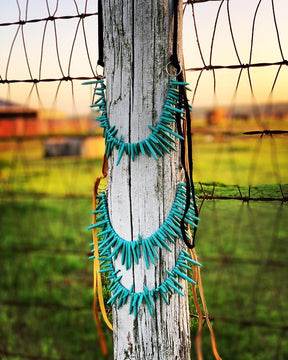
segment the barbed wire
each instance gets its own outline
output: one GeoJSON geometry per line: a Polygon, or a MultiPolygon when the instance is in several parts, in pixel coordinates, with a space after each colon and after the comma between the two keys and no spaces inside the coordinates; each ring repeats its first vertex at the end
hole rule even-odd
{"type": "MultiPolygon", "coordinates": [[[[203,67],[187,68],[186,67],[185,71],[190,71],[201,72],[205,70],[207,71],[211,71],[222,69],[246,69],[256,67],[276,66],[281,66],[283,65],[288,66],[288,60],[284,60],[279,62],[267,63],[242,64],[232,65],[208,65],[203,67]]],[[[53,78],[43,79],[39,78],[23,79],[4,79],[0,78],[0,84],[25,83],[32,83],[36,84],[42,82],[59,82],[63,81],[84,80],[92,80],[97,78],[96,73],[95,76],[89,77],[78,77],[64,76],[61,78],[53,78]]]]}
{"type": "Polygon", "coordinates": [[[210,71],[222,69],[233,69],[231,70],[240,69],[246,69],[255,67],[259,67],[278,66],[284,66],[282,65],[288,66],[288,60],[283,59],[285,60],[268,63],[270,62],[254,63],[241,64],[229,65],[206,65],[202,67],[188,68],[184,69],[187,71],[192,71],[199,72],[206,70],[206,71],[210,71]]]}
{"type": "Polygon", "coordinates": [[[0,74],[0,84],[4,85],[8,85],[8,94],[11,90],[9,85],[14,83],[25,84],[32,83],[26,102],[29,104],[32,95],[35,91],[40,107],[44,107],[38,85],[40,83],[58,83],[53,102],[54,105],[58,96],[60,87],[63,82],[70,83],[73,107],[76,111],[75,91],[73,81],[82,81],[96,79],[96,74],[94,68],[96,68],[96,58],[93,66],[90,53],[90,44],[88,44],[85,26],[85,19],[94,17],[97,22],[98,12],[87,12],[88,4],[88,0],[85,0],[84,11],[80,12],[77,2],[74,0],[76,14],[72,15],[56,15],[59,8],[59,0],[57,0],[54,12],[51,11],[49,1],[45,1],[48,17],[28,19],[28,14],[29,0],[26,0],[25,15],[22,19],[20,5],[16,0],[18,11],[18,21],[10,22],[4,22],[0,23],[0,29],[13,26],[16,27],[15,33],[9,49],[4,75],[0,74]],[[40,49],[38,76],[35,76],[30,63],[30,59],[31,55],[28,51],[26,43],[26,37],[24,31],[25,25],[44,23],[42,31],[42,39],[40,49]],[[58,65],[58,69],[62,76],[60,77],[43,77],[42,75],[45,43],[48,23],[52,23],[53,25],[55,52],[56,50],[56,61],[58,65]],[[59,35],[57,29],[57,23],[64,20],[68,23],[72,20],[78,20],[74,29],[70,34],[74,34],[68,59],[67,70],[65,71],[62,63],[59,46],[59,35]],[[83,44],[85,49],[86,59],[89,65],[91,75],[87,76],[71,76],[71,69],[72,61],[75,51],[75,46],[79,31],[81,25],[83,36],[83,44]],[[16,41],[20,36],[24,55],[24,60],[30,78],[23,79],[11,78],[9,80],[8,74],[10,67],[11,59],[14,52],[16,41]]]}
{"type": "Polygon", "coordinates": [[[89,77],[82,76],[74,77],[68,76],[64,76],[61,78],[51,78],[43,79],[39,78],[23,79],[10,79],[12,80],[6,79],[0,79],[0,83],[4,84],[23,83],[30,83],[37,84],[43,82],[56,82],[71,81],[79,80],[83,81],[96,79],[97,75],[89,77]]]}
{"type": "MultiPolygon", "coordinates": [[[[199,185],[201,190],[197,194],[198,200],[236,200],[240,201],[245,202],[253,201],[260,202],[274,201],[284,203],[288,201],[288,194],[285,193],[281,184],[276,185],[272,192],[270,196],[256,196],[251,194],[253,190],[253,186],[249,185],[248,188],[248,195],[243,195],[241,188],[241,186],[237,185],[231,185],[230,189],[234,193],[231,195],[215,195],[215,192],[218,187],[215,183],[211,185],[207,186],[207,189],[205,189],[205,185],[201,182],[196,182],[195,185],[199,185]],[[277,186],[281,196],[273,195],[277,186]],[[239,195],[235,195],[236,192],[239,195]]],[[[69,193],[61,195],[54,195],[47,193],[43,192],[43,193],[26,192],[19,197],[22,199],[35,199],[33,200],[44,198],[42,199],[61,200],[84,199],[90,199],[90,196],[85,193],[69,193]]],[[[7,189],[4,195],[0,196],[2,200],[11,198],[11,196],[16,196],[7,189]]],[[[244,187],[246,191],[247,187],[244,187]]],[[[200,203],[200,209],[202,206],[200,203]]],[[[0,142],[1,145],[1,139],[0,142]]]]}
{"type": "Polygon", "coordinates": [[[21,20],[13,22],[1,23],[0,22],[0,27],[4,26],[19,25],[23,26],[24,25],[32,23],[44,22],[60,20],[80,19],[83,19],[91,16],[95,16],[98,15],[98,12],[93,12],[95,13],[83,13],[74,15],[54,16],[50,16],[43,18],[38,18],[26,20],[21,20]]]}

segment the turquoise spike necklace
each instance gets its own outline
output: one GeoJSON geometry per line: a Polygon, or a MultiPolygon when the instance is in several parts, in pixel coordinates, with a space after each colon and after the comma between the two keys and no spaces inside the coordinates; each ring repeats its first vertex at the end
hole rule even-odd
{"type": "Polygon", "coordinates": [[[149,129],[153,132],[147,138],[139,142],[135,143],[124,142],[122,134],[116,139],[116,135],[119,131],[115,125],[111,127],[108,122],[106,107],[105,92],[106,87],[103,79],[83,83],[86,84],[95,84],[94,94],[97,98],[95,102],[90,106],[101,112],[101,115],[94,120],[100,122],[100,127],[104,128],[103,135],[105,139],[105,153],[108,159],[115,147],[119,151],[116,165],[119,164],[124,153],[132,157],[132,161],[140,154],[151,156],[151,155],[157,160],[158,156],[162,156],[166,153],[170,153],[171,150],[175,150],[174,146],[175,142],[172,136],[184,140],[182,136],[175,132],[171,128],[171,123],[174,123],[178,112],[184,121],[186,119],[182,116],[185,112],[181,109],[178,108],[179,92],[178,86],[184,86],[187,90],[191,90],[187,86],[188,82],[180,82],[172,78],[170,81],[167,97],[159,122],[156,126],[148,125],[149,129]]]}
{"type": "Polygon", "coordinates": [[[146,305],[151,316],[154,316],[153,308],[155,308],[154,300],[161,296],[167,305],[170,305],[167,295],[172,295],[176,292],[181,295],[184,296],[182,285],[177,280],[179,277],[193,284],[197,283],[187,275],[187,269],[191,269],[186,263],[189,262],[201,267],[201,264],[193,260],[188,252],[182,249],[179,254],[176,264],[172,271],[166,270],[168,276],[161,285],[154,289],[150,290],[143,284],[143,292],[133,292],[134,285],[131,286],[130,290],[123,286],[120,281],[123,275],[118,275],[121,270],[115,270],[110,254],[109,249],[100,255],[101,264],[100,262],[101,270],[98,272],[107,273],[107,278],[110,279],[110,283],[109,290],[111,291],[112,295],[107,303],[113,305],[118,299],[117,308],[119,308],[125,304],[130,296],[129,314],[134,313],[135,319],[137,316],[139,307],[142,303],[146,305]]]}
{"type": "MultiPolygon", "coordinates": [[[[120,237],[114,230],[109,217],[108,207],[105,192],[97,196],[98,200],[98,204],[96,210],[92,212],[95,213],[97,222],[88,227],[88,229],[99,228],[98,237],[102,238],[98,242],[100,255],[110,249],[114,248],[109,257],[116,259],[121,251],[121,263],[126,266],[127,270],[131,268],[133,259],[136,264],[139,264],[139,259],[143,253],[146,266],[148,270],[150,262],[155,263],[156,258],[158,261],[157,247],[161,248],[165,247],[168,251],[172,251],[168,244],[169,242],[175,244],[175,240],[182,237],[180,224],[183,217],[186,203],[186,183],[179,183],[174,202],[169,215],[160,228],[152,235],[143,240],[139,233],[137,241],[128,241],[120,237]]],[[[185,222],[194,227],[198,226],[193,222],[200,219],[195,216],[195,212],[192,200],[189,209],[185,217],[185,222]]],[[[93,254],[90,258],[95,258],[93,254]]]]}

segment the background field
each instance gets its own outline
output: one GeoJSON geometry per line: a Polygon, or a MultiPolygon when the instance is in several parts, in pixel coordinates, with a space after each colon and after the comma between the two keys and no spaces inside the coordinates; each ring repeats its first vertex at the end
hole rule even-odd
{"type": "MultiPolygon", "coordinates": [[[[1,183],[0,224],[1,232],[0,257],[1,264],[0,291],[0,353],[2,359],[102,359],[92,313],[92,264],[87,257],[91,235],[85,228],[90,223],[91,191],[94,179],[100,172],[102,159],[87,159],[79,157],[43,158],[43,140],[32,141],[1,141],[0,165],[1,183]]],[[[287,203],[279,200],[282,196],[278,183],[287,198],[288,193],[287,156],[287,137],[269,138],[248,137],[243,136],[219,138],[196,134],[194,138],[195,152],[195,174],[197,193],[203,197],[203,191],[215,197],[239,197],[239,188],[243,197],[248,196],[250,186],[250,197],[273,197],[278,200],[270,201],[212,200],[208,198],[203,203],[196,247],[200,260],[203,264],[202,277],[207,302],[216,332],[219,351],[224,359],[251,359],[255,360],[284,359],[288,358],[287,259],[287,226],[288,210],[287,203]],[[277,147],[277,159],[272,158],[277,147]]],[[[213,359],[209,342],[209,334],[206,327],[203,335],[205,359],[213,359]]],[[[197,326],[197,319],[191,318],[193,337],[197,326]]],[[[112,348],[111,334],[105,329],[110,349],[112,348]]],[[[191,315],[194,308],[191,300],[191,315]]],[[[111,350],[108,359],[113,358],[111,350]]]]}
{"type": "MultiPolygon", "coordinates": [[[[98,14],[97,1],[72,0],[14,0],[0,2],[0,305],[0,360],[102,360],[92,312],[92,264],[88,257],[91,235],[86,229],[91,217],[91,196],[94,179],[100,174],[103,139],[93,140],[95,123],[91,122],[89,105],[93,96],[92,86],[81,86],[83,80],[94,80],[98,57],[97,42],[98,14]],[[64,135],[87,142],[85,156],[45,157],[45,142],[61,142],[64,135]]],[[[193,149],[195,182],[201,219],[196,240],[197,253],[203,266],[202,279],[210,316],[216,332],[218,348],[223,360],[288,360],[287,254],[288,236],[287,224],[288,170],[288,135],[279,133],[269,136],[269,131],[288,131],[287,68],[288,59],[287,23],[288,2],[284,0],[217,1],[207,0],[184,1],[183,45],[187,80],[190,84],[189,101],[193,107],[193,149]],[[248,131],[259,131],[253,135],[242,135],[248,131]]],[[[203,336],[204,360],[213,359],[206,324],[203,336]]],[[[112,344],[110,332],[104,327],[110,351],[108,359],[112,359],[112,344]]],[[[191,331],[194,338],[198,320],[191,316],[191,331]]],[[[191,300],[191,315],[196,313],[191,300]]],[[[140,21],[135,10],[135,21],[140,21]]],[[[161,68],[152,71],[160,74],[161,68]]],[[[105,297],[110,296],[105,288],[105,297]]]]}

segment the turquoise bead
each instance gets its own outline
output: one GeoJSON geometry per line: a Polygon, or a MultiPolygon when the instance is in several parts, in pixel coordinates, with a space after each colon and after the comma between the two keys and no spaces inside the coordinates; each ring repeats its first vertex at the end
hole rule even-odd
{"type": "Polygon", "coordinates": [[[125,145],[126,144],[122,143],[119,151],[118,158],[116,164],[116,166],[119,165],[121,159],[125,148],[125,145]]]}
{"type": "Polygon", "coordinates": [[[147,140],[149,139],[145,140],[145,143],[149,149],[153,157],[157,160],[158,158],[153,148],[150,144],[149,140],[147,140]]]}
{"type": "MultiPolygon", "coordinates": [[[[157,161],[159,156],[163,156],[165,152],[168,153],[172,150],[175,151],[175,147],[169,145],[163,141],[159,141],[157,137],[150,137],[138,143],[130,144],[123,149],[122,144],[123,146],[122,135],[117,141],[116,136],[118,129],[114,127],[109,127],[107,116],[106,108],[105,91],[106,87],[102,80],[98,82],[91,81],[90,84],[96,84],[94,94],[97,98],[90,107],[95,108],[102,113],[100,117],[95,119],[95,120],[100,122],[100,126],[104,129],[103,135],[105,138],[105,153],[109,159],[115,146],[119,151],[116,165],[119,165],[124,152],[129,155],[132,159],[133,162],[138,154],[153,156],[157,161]]],[[[152,135],[161,131],[161,137],[166,135],[166,141],[174,143],[176,141],[167,134],[169,134],[183,140],[184,139],[170,128],[170,123],[175,122],[176,120],[176,114],[180,115],[182,120],[186,120],[182,115],[186,113],[178,107],[179,93],[178,86],[182,86],[189,83],[184,82],[170,81],[167,96],[157,127],[148,126],[152,131],[152,135]],[[166,128],[161,130],[160,126],[164,126],[166,128]]]]}

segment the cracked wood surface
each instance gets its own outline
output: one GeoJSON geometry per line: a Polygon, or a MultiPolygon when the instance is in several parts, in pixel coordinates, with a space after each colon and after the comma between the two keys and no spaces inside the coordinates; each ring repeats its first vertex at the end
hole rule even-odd
{"type": "MultiPolygon", "coordinates": [[[[117,0],[103,0],[105,70],[107,85],[107,108],[108,120],[111,126],[116,125],[119,130],[117,135],[122,134],[125,142],[139,142],[151,134],[148,125],[157,124],[165,102],[169,80],[165,68],[172,50],[172,2],[167,0],[135,0],[131,1],[117,0]]],[[[166,155],[157,161],[152,157],[140,155],[132,162],[131,158],[124,154],[119,165],[115,166],[118,154],[115,149],[109,161],[109,176],[108,203],[111,222],[118,235],[128,240],[136,240],[139,234],[144,238],[155,232],[169,215],[176,191],[176,186],[183,175],[180,169],[179,144],[177,139],[177,151],[166,155]]],[[[170,298],[170,307],[159,297],[155,302],[156,306],[154,318],[150,316],[148,309],[142,303],[136,320],[133,314],[129,315],[129,303],[117,310],[114,304],[113,310],[114,344],[114,358],[118,360],[136,359],[155,360],[190,359],[190,346],[188,297],[175,294],[170,298]]],[[[165,270],[171,270],[175,265],[182,244],[179,240],[171,253],[165,250],[159,251],[159,260],[147,270],[143,258],[128,271],[121,264],[121,255],[114,263],[116,269],[122,269],[122,284],[129,289],[133,283],[135,292],[143,292],[143,282],[150,290],[160,285],[167,277],[165,270]]],[[[179,10],[179,44],[182,44],[182,16],[179,10]]],[[[183,286],[187,295],[186,284],[181,280],[183,286]]],[[[182,57],[182,46],[179,46],[179,53],[182,57]]]]}

